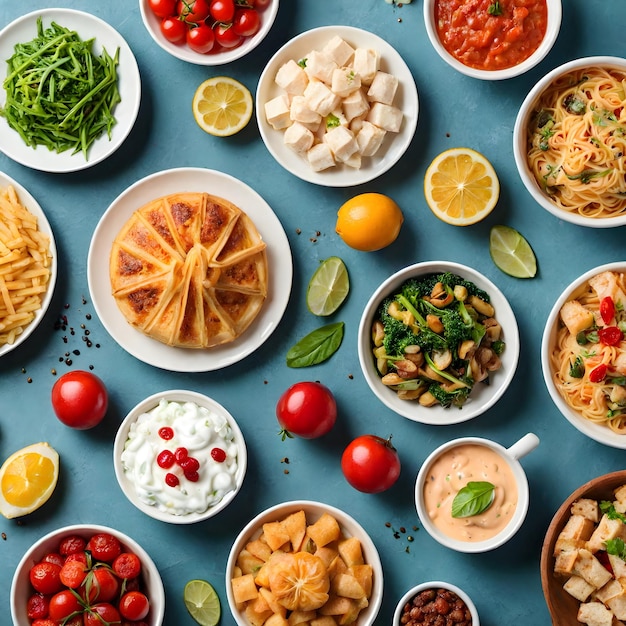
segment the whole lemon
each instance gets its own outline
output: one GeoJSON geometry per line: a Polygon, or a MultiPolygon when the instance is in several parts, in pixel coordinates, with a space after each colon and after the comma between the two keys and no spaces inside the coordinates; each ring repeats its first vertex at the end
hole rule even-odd
{"type": "Polygon", "coordinates": [[[397,238],[404,220],[403,214],[396,202],[389,197],[379,193],[364,193],[353,197],[342,205],[337,213],[336,231],[345,243],[352,248],[362,251],[374,251],[379,250],[391,244],[397,238]]]}

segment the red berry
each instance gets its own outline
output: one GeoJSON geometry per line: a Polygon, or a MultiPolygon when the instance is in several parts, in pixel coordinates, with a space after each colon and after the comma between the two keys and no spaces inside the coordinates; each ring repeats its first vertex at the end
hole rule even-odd
{"type": "Polygon", "coordinates": [[[167,473],[165,477],[165,481],[167,485],[171,487],[175,487],[179,485],[179,480],[177,476],[175,474],[171,473],[167,473]]]}
{"type": "Polygon", "coordinates": [[[197,472],[200,466],[199,462],[196,458],[192,457],[188,457],[180,462],[180,466],[183,470],[186,475],[189,472],[197,472]]]}
{"type": "Polygon", "coordinates": [[[199,473],[196,471],[185,471],[184,474],[186,479],[190,481],[191,482],[197,482],[199,479],[199,473]]]}
{"type": "Polygon", "coordinates": [[[174,432],[172,428],[167,426],[159,429],[158,433],[159,437],[165,440],[171,440],[174,436],[174,432]]]}
{"type": "Polygon", "coordinates": [[[211,450],[211,456],[213,460],[219,463],[220,463],[224,462],[226,458],[226,454],[224,450],[216,447],[211,450]]]}
{"type": "Polygon", "coordinates": [[[164,469],[168,469],[172,467],[175,462],[175,458],[174,454],[169,450],[163,450],[158,454],[157,458],[157,462],[158,466],[164,469]]]}
{"type": "Polygon", "coordinates": [[[180,447],[176,449],[174,453],[176,461],[180,464],[181,462],[182,461],[188,457],[188,450],[184,447],[180,447]]]}

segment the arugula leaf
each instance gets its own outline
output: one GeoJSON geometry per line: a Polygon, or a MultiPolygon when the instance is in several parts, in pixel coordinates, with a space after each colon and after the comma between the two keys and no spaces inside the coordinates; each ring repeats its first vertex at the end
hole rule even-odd
{"type": "Polygon", "coordinates": [[[335,353],[341,344],[344,334],[344,322],[339,322],[326,325],[315,330],[304,337],[288,350],[286,357],[287,366],[294,368],[305,367],[321,363],[329,358],[335,353]]]}
{"type": "Polygon", "coordinates": [[[609,501],[601,501],[599,505],[601,512],[606,515],[608,519],[613,520],[619,520],[626,524],[626,515],[618,512],[615,508],[614,504],[609,501]]]}
{"type": "Polygon", "coordinates": [[[626,562],[626,545],[622,538],[616,538],[614,539],[609,539],[604,542],[605,544],[606,552],[611,555],[617,556],[626,562]]]}
{"type": "Polygon", "coordinates": [[[480,514],[489,508],[493,502],[495,487],[492,483],[485,481],[469,481],[467,485],[458,491],[452,502],[452,517],[457,518],[469,517],[480,514]]]}

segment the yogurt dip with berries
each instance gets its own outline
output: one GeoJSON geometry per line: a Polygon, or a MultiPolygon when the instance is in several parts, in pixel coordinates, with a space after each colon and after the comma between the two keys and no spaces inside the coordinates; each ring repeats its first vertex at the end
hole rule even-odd
{"type": "Polygon", "coordinates": [[[240,451],[235,434],[225,415],[191,401],[173,401],[162,397],[154,408],[141,413],[130,425],[121,455],[121,463],[125,477],[132,485],[138,498],[142,503],[174,516],[201,514],[219,503],[229,494],[237,490],[240,465],[240,451]]]}

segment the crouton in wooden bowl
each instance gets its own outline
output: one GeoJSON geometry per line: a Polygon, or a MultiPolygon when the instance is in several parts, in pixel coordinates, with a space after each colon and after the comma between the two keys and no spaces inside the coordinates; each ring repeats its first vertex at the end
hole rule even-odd
{"type": "Polygon", "coordinates": [[[553,621],[553,626],[568,626],[579,623],[595,626],[602,624],[616,624],[626,619],[626,589],[620,581],[626,577],[626,548],[624,542],[626,535],[626,469],[603,475],[589,481],[574,491],[563,503],[554,515],[546,534],[542,549],[540,569],[544,596],[553,621]]]}

